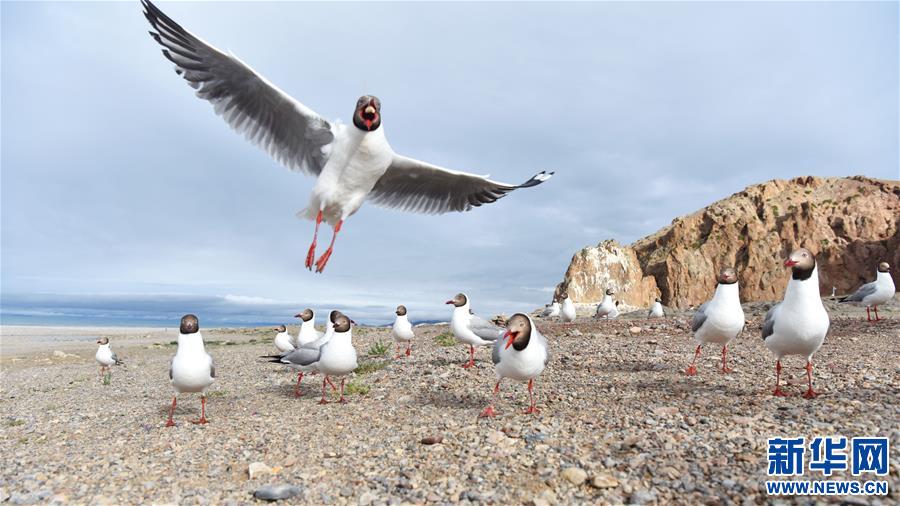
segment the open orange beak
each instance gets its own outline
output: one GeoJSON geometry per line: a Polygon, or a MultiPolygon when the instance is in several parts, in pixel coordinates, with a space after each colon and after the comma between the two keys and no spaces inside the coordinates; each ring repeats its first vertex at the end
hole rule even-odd
{"type": "Polygon", "coordinates": [[[507,331],[503,336],[504,339],[508,339],[508,340],[504,348],[504,349],[508,349],[513,343],[513,342],[517,335],[517,332],[512,332],[514,331],[507,330],[507,331]]]}
{"type": "Polygon", "coordinates": [[[787,267],[791,267],[797,264],[799,262],[793,260],[789,258],[784,262],[784,266],[787,267]]]}

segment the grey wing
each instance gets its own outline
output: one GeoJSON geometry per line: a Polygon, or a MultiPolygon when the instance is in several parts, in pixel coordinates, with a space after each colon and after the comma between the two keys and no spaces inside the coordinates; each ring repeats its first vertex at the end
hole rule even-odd
{"type": "Polygon", "coordinates": [[[777,310],[781,304],[775,304],[766,314],[762,327],[761,332],[761,336],[764,341],[768,337],[774,333],[774,326],[777,310]]]}
{"type": "Polygon", "coordinates": [[[173,380],[173,368],[172,366],[174,361],[174,357],[171,362],[170,360],[169,377],[170,381],[173,380]]]}
{"type": "Polygon", "coordinates": [[[492,361],[494,365],[498,364],[500,361],[500,347],[504,341],[500,340],[497,340],[494,345],[492,351],[492,361]]]}
{"type": "Polygon", "coordinates": [[[301,347],[285,354],[281,357],[281,362],[287,364],[300,365],[305,366],[313,364],[319,361],[321,354],[321,347],[317,348],[307,347],[301,347]]]}
{"type": "Polygon", "coordinates": [[[111,357],[116,365],[122,364],[123,363],[117,356],[115,352],[111,352],[111,357]]]}
{"type": "Polygon", "coordinates": [[[215,378],[216,376],[216,370],[215,366],[214,361],[211,355],[207,355],[209,356],[210,378],[215,378]]]}
{"type": "Polygon", "coordinates": [[[709,303],[708,301],[700,306],[693,316],[692,321],[692,327],[691,325],[692,332],[696,332],[703,324],[706,321],[707,317],[705,310],[709,303]]]}
{"type": "Polygon", "coordinates": [[[233,55],[226,54],[187,31],[147,0],[142,0],[145,17],[156,31],[149,34],[163,47],[162,54],[176,65],[176,71],[195,89],[198,97],[210,102],[216,111],[231,127],[262,148],[280,163],[293,170],[305,172],[311,175],[318,175],[327,160],[326,147],[334,138],[331,125],[313,111],[286,94],[233,55]]]}
{"type": "Polygon", "coordinates": [[[861,286],[857,291],[850,295],[841,299],[840,302],[861,302],[864,298],[873,294],[877,291],[877,286],[875,282],[871,282],[861,286]]]}
{"type": "Polygon", "coordinates": [[[450,170],[403,156],[395,155],[390,165],[370,192],[369,199],[378,206],[430,214],[439,214],[454,211],[467,211],[487,203],[492,203],[514,190],[538,185],[550,178],[554,173],[542,171],[520,185],[514,185],[492,181],[486,177],[450,170]]]}
{"type": "Polygon", "coordinates": [[[487,341],[495,341],[499,338],[501,329],[492,323],[476,315],[472,315],[470,321],[469,326],[470,330],[480,338],[487,341]]]}

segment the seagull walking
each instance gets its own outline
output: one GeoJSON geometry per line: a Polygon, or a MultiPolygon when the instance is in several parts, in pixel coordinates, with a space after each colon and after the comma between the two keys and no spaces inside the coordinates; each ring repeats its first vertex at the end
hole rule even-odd
{"type": "Polygon", "coordinates": [[[507,378],[519,381],[528,381],[529,407],[525,410],[525,414],[537,414],[540,410],[536,407],[533,392],[533,380],[542,373],[549,359],[549,354],[546,340],[540,333],[531,318],[524,314],[518,312],[507,321],[506,331],[493,347],[492,358],[497,379],[493,392],[491,404],[481,412],[480,417],[490,417],[497,416],[494,407],[502,379],[507,378]]]}
{"type": "Polygon", "coordinates": [[[882,320],[878,315],[877,306],[885,304],[893,298],[895,293],[895,285],[890,272],[890,265],[886,262],[881,262],[877,268],[875,281],[862,285],[857,291],[850,295],[841,299],[839,302],[848,303],[859,306],[865,306],[867,311],[867,322],[878,321],[882,320]],[[874,321],[871,316],[870,308],[874,309],[875,316],[874,321]]]}
{"type": "Polygon", "coordinates": [[[117,356],[116,353],[111,350],[111,346],[107,337],[102,337],[97,342],[98,348],[95,354],[95,359],[98,363],[100,365],[99,376],[104,379],[104,382],[108,382],[106,375],[112,376],[110,366],[124,364],[117,356]]]}
{"type": "Polygon", "coordinates": [[[596,309],[595,318],[608,317],[614,312],[616,312],[616,305],[612,297],[616,291],[610,288],[606,290],[606,291],[603,299],[596,309]]]}
{"type": "Polygon", "coordinates": [[[743,330],[745,323],[744,313],[740,301],[738,280],[735,270],[729,266],[721,270],[717,278],[718,284],[712,299],[701,305],[694,315],[692,321],[692,329],[697,345],[693,360],[685,372],[690,377],[697,373],[696,363],[704,344],[722,344],[722,355],[721,370],[724,374],[732,371],[727,366],[727,345],[743,330]]]}
{"type": "Polygon", "coordinates": [[[648,312],[648,318],[657,318],[666,317],[661,303],[661,298],[656,297],[648,312]]]}
{"type": "Polygon", "coordinates": [[[402,358],[401,349],[402,342],[406,344],[405,356],[409,357],[411,354],[411,340],[415,337],[413,328],[407,316],[407,308],[403,305],[399,305],[395,310],[396,317],[392,327],[392,334],[397,344],[397,354],[395,358],[402,358]]]}
{"type": "Polygon", "coordinates": [[[469,345],[470,355],[469,361],[463,364],[462,368],[469,368],[474,366],[474,346],[482,346],[493,344],[499,337],[502,329],[494,324],[472,313],[470,309],[469,299],[465,293],[459,293],[453,299],[446,301],[446,304],[453,304],[454,308],[450,324],[451,329],[456,339],[469,345]]]}
{"type": "Polygon", "coordinates": [[[205,418],[206,390],[215,380],[216,374],[213,359],[205,350],[203,339],[200,331],[198,318],[192,314],[187,314],[181,320],[176,353],[171,362],[169,372],[169,379],[176,392],[172,402],[166,427],[170,427],[175,425],[173,417],[176,406],[178,393],[201,393],[201,415],[199,419],[191,421],[196,424],[205,424],[209,421],[205,418]]]}
{"type": "Polygon", "coordinates": [[[277,333],[274,339],[274,344],[277,350],[281,353],[285,353],[295,349],[294,338],[288,333],[285,325],[281,325],[278,327],[273,328],[277,333]]]}
{"type": "Polygon", "coordinates": [[[318,177],[307,208],[297,214],[315,221],[315,231],[304,265],[322,273],[332,253],[336,237],[346,219],[355,213],[367,199],[380,206],[408,211],[433,214],[468,210],[498,200],[513,190],[539,185],[554,174],[542,171],[520,185],[497,182],[482,176],[447,169],[395,153],[388,142],[382,127],[381,102],[376,96],[364,95],[357,100],[352,117],[352,126],[327,121],[311,109],[285,93],[235,56],[219,50],[183,28],[148,0],[142,0],[145,16],[154,30],[149,33],[162,47],[162,54],[175,64],[176,70],[196,91],[197,96],[210,102],[215,112],[248,140],[264,149],[281,164],[292,170],[318,177]],[[327,250],[315,261],[318,229],[323,220],[333,227],[333,235],[327,250]]]}
{"type": "Polygon", "coordinates": [[[821,301],[816,261],[814,256],[807,248],[799,248],[791,253],[783,266],[791,268],[792,273],[786,289],[783,301],[772,307],[766,314],[762,328],[762,337],[766,346],[776,356],[776,384],[773,395],[785,397],[789,395],[780,389],[781,359],[787,355],[801,355],[806,357],[806,370],[809,390],[802,396],[808,399],[818,396],[812,387],[812,356],[822,346],[830,325],[830,318],[821,301]]]}
{"type": "Polygon", "coordinates": [[[576,309],[572,301],[568,296],[567,292],[562,292],[559,297],[562,301],[559,315],[562,322],[567,323],[575,321],[576,317],[576,309]]]}

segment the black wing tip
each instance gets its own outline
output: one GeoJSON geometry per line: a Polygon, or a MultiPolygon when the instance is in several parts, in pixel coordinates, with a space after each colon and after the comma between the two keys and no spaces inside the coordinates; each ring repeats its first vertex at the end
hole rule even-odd
{"type": "Polygon", "coordinates": [[[532,178],[516,187],[517,188],[524,188],[536,186],[550,179],[555,173],[555,171],[542,171],[537,174],[535,174],[532,178]]]}

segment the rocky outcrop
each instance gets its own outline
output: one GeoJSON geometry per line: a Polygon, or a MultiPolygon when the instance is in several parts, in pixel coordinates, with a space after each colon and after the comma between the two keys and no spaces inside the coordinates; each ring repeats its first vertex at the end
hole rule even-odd
{"type": "Polygon", "coordinates": [[[608,286],[617,289],[620,300],[629,305],[646,307],[658,293],[666,306],[684,308],[704,302],[714,289],[716,272],[723,265],[733,265],[738,270],[742,301],[776,300],[782,296],[788,277],[781,263],[789,251],[802,245],[817,254],[822,294],[830,294],[833,286],[840,293],[845,293],[874,278],[875,265],[882,260],[891,263],[895,284],[900,282],[900,182],[857,177],[845,178],[822,178],[810,176],[788,180],[775,180],[752,186],[690,215],[677,218],[669,226],[628,246],[607,240],[577,252],[556,292],[566,290],[576,303],[597,303],[608,286]]]}

